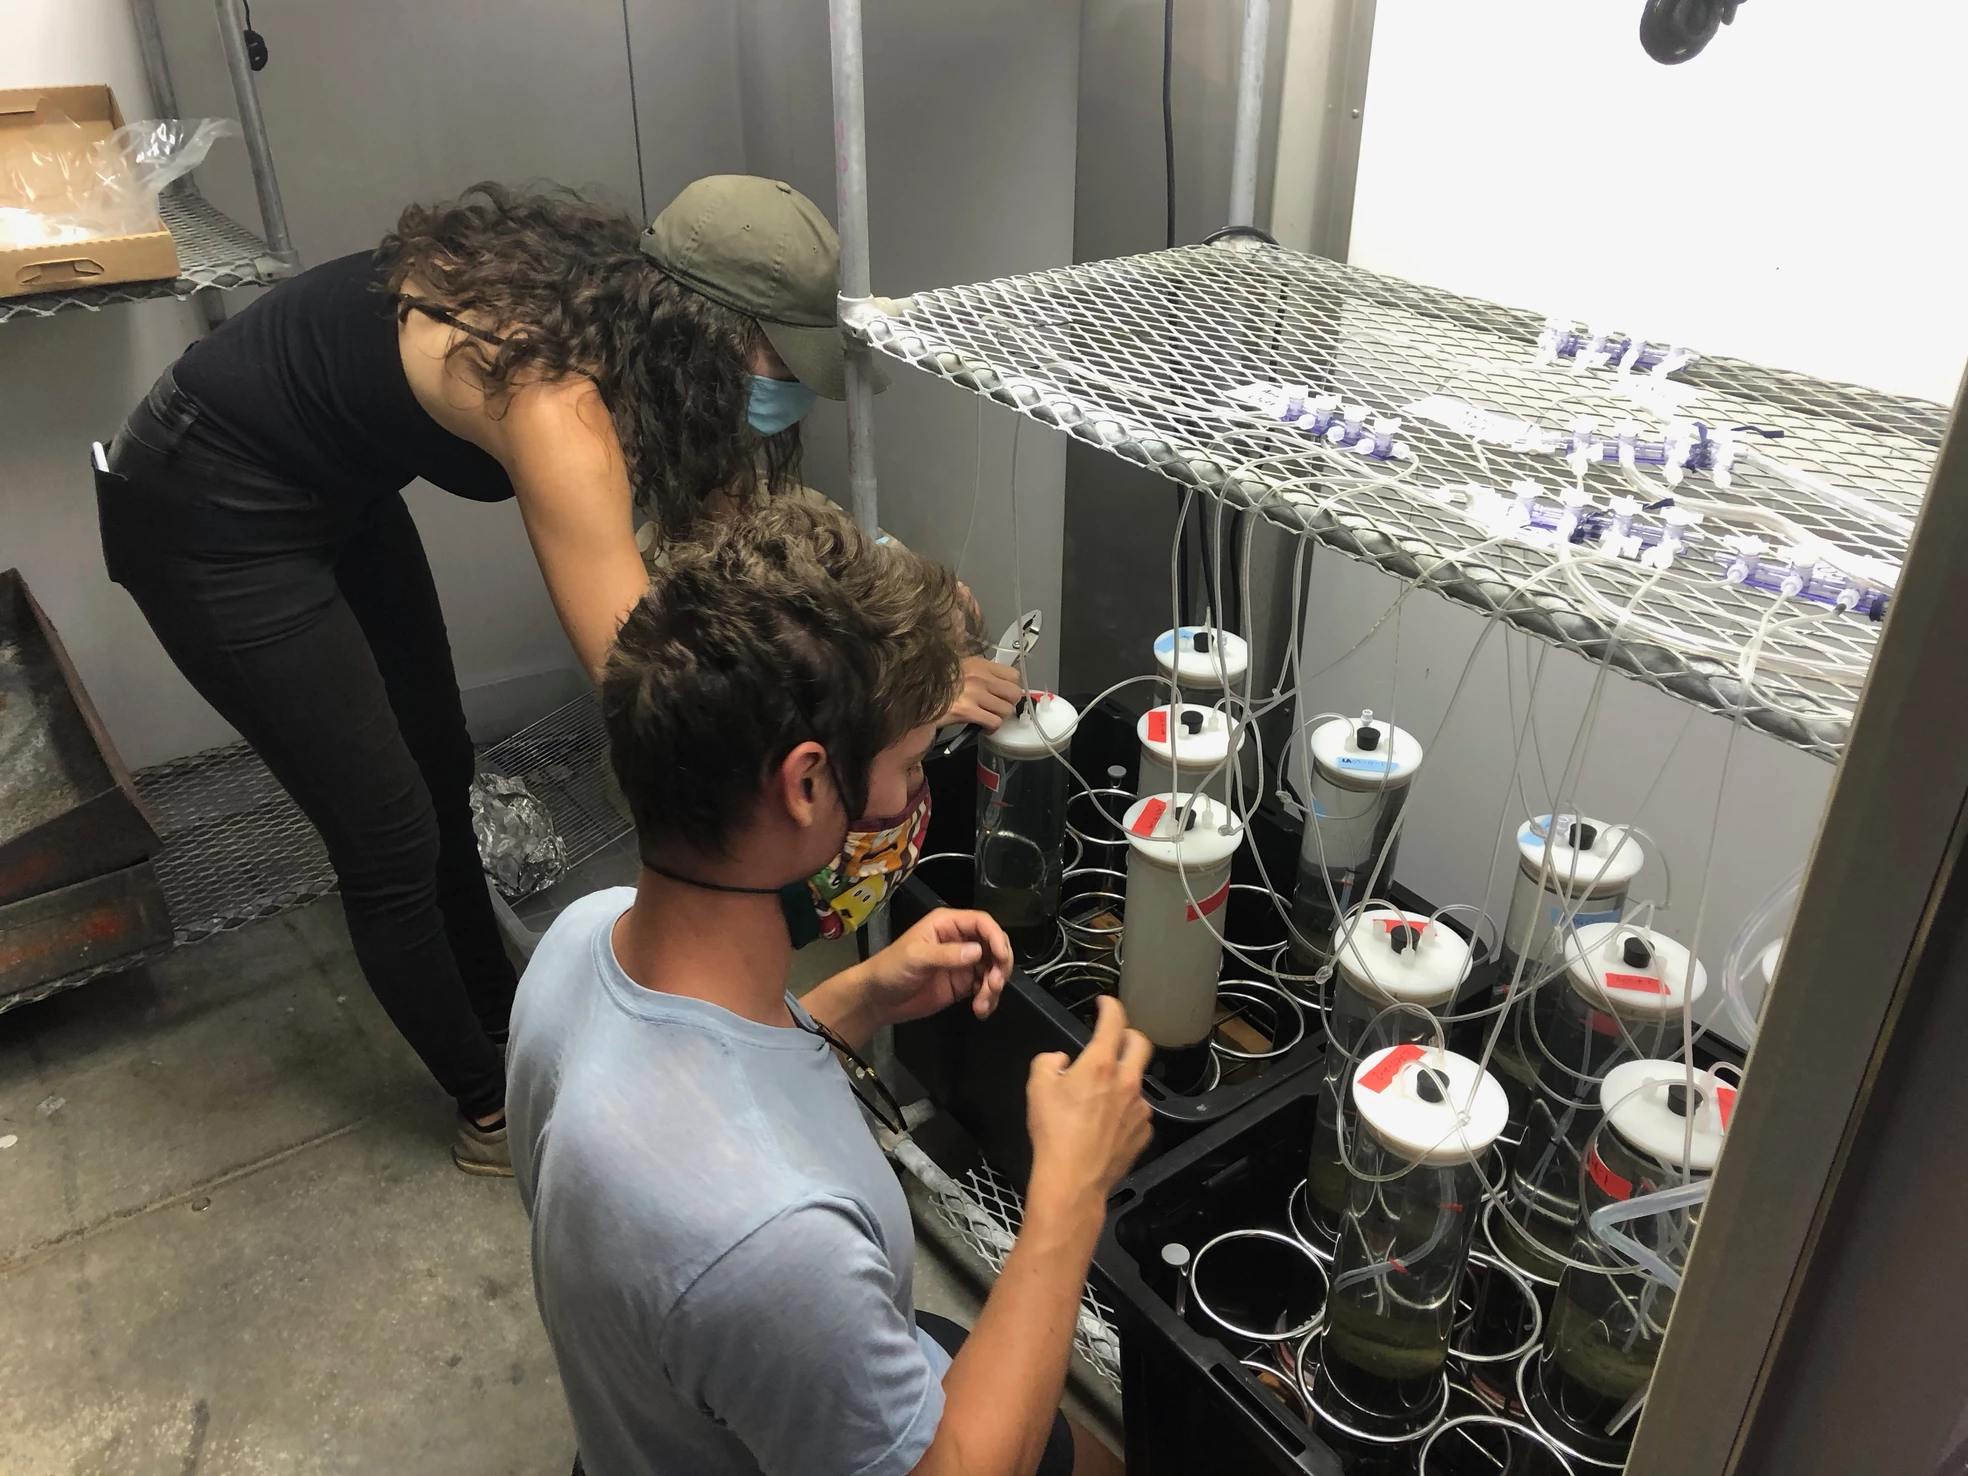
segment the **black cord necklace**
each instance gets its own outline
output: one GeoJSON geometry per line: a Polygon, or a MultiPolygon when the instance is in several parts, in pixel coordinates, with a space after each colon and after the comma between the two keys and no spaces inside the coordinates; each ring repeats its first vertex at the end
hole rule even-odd
{"type": "Polygon", "coordinates": [[[693,878],[643,860],[641,864],[645,869],[672,881],[695,888],[727,894],[776,896],[783,888],[779,887],[759,887],[728,885],[693,878]]]}

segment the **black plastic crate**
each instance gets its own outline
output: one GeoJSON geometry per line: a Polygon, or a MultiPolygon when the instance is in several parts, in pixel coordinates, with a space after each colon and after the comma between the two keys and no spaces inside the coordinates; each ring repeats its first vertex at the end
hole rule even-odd
{"type": "MultiPolygon", "coordinates": [[[[1030,1146],[1025,1125],[1025,1087],[1033,1057],[1054,1050],[1076,1055],[1090,1037],[1096,987],[1084,979],[1053,988],[1022,968],[1015,972],[993,1017],[980,1022],[968,1011],[954,1010],[895,1028],[896,1055],[939,1106],[970,1134],[988,1161],[1022,1190],[1030,1174],[1030,1146]]],[[[1219,1056],[1206,1063],[1217,1082],[1207,1089],[1183,1088],[1183,1078],[1198,1062],[1157,1062],[1145,1087],[1156,1117],[1151,1157],[1227,1116],[1265,1091],[1319,1064],[1322,1038],[1315,1010],[1305,1007],[1295,1027],[1274,1032],[1263,1043],[1280,1042],[1296,1033],[1296,1042],[1269,1059],[1245,1061],[1219,1056]]],[[[975,833],[976,754],[968,749],[927,766],[934,800],[926,864],[896,897],[895,927],[901,931],[937,905],[970,906],[973,877],[967,863],[950,859],[971,854],[975,833]]],[[[1267,899],[1249,890],[1234,890],[1222,916],[1227,934],[1240,945],[1266,951],[1284,942],[1284,927],[1267,899]]],[[[1118,760],[1111,735],[1096,732],[1100,745],[1090,753],[1076,740],[1075,765],[1122,788],[1125,776],[1108,776],[1102,758],[1118,760]]],[[[1247,846],[1233,866],[1233,883],[1248,888],[1260,880],[1247,846]]],[[[1226,980],[1242,977],[1268,982],[1262,969],[1233,966],[1234,956],[1226,955],[1226,980]]],[[[1082,855],[1081,864],[1125,865],[1123,844],[1118,854],[1082,855]]]]}
{"type": "Polygon", "coordinates": [[[1116,1309],[1120,1339],[1127,1468],[1131,1476],[1214,1476],[1218,1473],[1268,1472],[1288,1476],[1340,1476],[1339,1457],[1241,1361],[1256,1349],[1234,1348],[1175,1315],[1177,1272],[1162,1259],[1162,1247],[1174,1241],[1194,1252],[1223,1232],[1258,1228],[1291,1234],[1286,1201],[1304,1175],[1317,1095],[1317,1075],[1302,1074],[1131,1175],[1114,1194],[1093,1267],[1096,1290],[1116,1309]]]}

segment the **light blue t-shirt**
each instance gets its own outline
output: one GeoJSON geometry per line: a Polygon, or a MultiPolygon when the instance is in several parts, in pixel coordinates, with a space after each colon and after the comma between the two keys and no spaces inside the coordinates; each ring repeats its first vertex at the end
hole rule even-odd
{"type": "Polygon", "coordinates": [[[619,887],[577,901],[547,931],[521,981],[512,1020],[507,1104],[517,1183],[531,1219],[535,1294],[553,1346],[588,1476],[904,1476],[928,1449],[941,1416],[947,1356],[915,1328],[912,1295],[914,1235],[905,1197],[827,1046],[811,1033],[749,1021],[704,1001],[649,991],[631,981],[614,958],[610,931],[635,894],[619,887]]]}

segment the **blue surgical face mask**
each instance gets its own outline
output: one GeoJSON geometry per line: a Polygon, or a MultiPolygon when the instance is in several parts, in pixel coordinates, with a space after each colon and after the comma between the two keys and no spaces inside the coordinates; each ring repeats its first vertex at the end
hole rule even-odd
{"type": "Polygon", "coordinates": [[[797,380],[783,380],[753,374],[750,380],[748,404],[748,422],[762,436],[774,435],[801,421],[810,413],[817,399],[816,392],[797,380]]]}

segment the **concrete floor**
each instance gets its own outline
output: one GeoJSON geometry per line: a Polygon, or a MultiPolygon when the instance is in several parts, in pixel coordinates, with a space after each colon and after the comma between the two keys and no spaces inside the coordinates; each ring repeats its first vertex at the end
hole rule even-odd
{"type": "MultiPolygon", "coordinates": [[[[465,1177],[447,1159],[453,1109],[388,1023],[356,971],[337,904],[332,899],[179,952],[147,971],[108,979],[0,1017],[0,1469],[7,1476],[309,1476],[313,1473],[562,1476],[574,1446],[554,1366],[533,1305],[524,1216],[510,1182],[465,1177]]],[[[978,1305],[973,1290],[927,1245],[918,1260],[917,1303],[969,1323],[978,1305]]],[[[806,951],[802,973],[842,962],[806,951]]]]}

